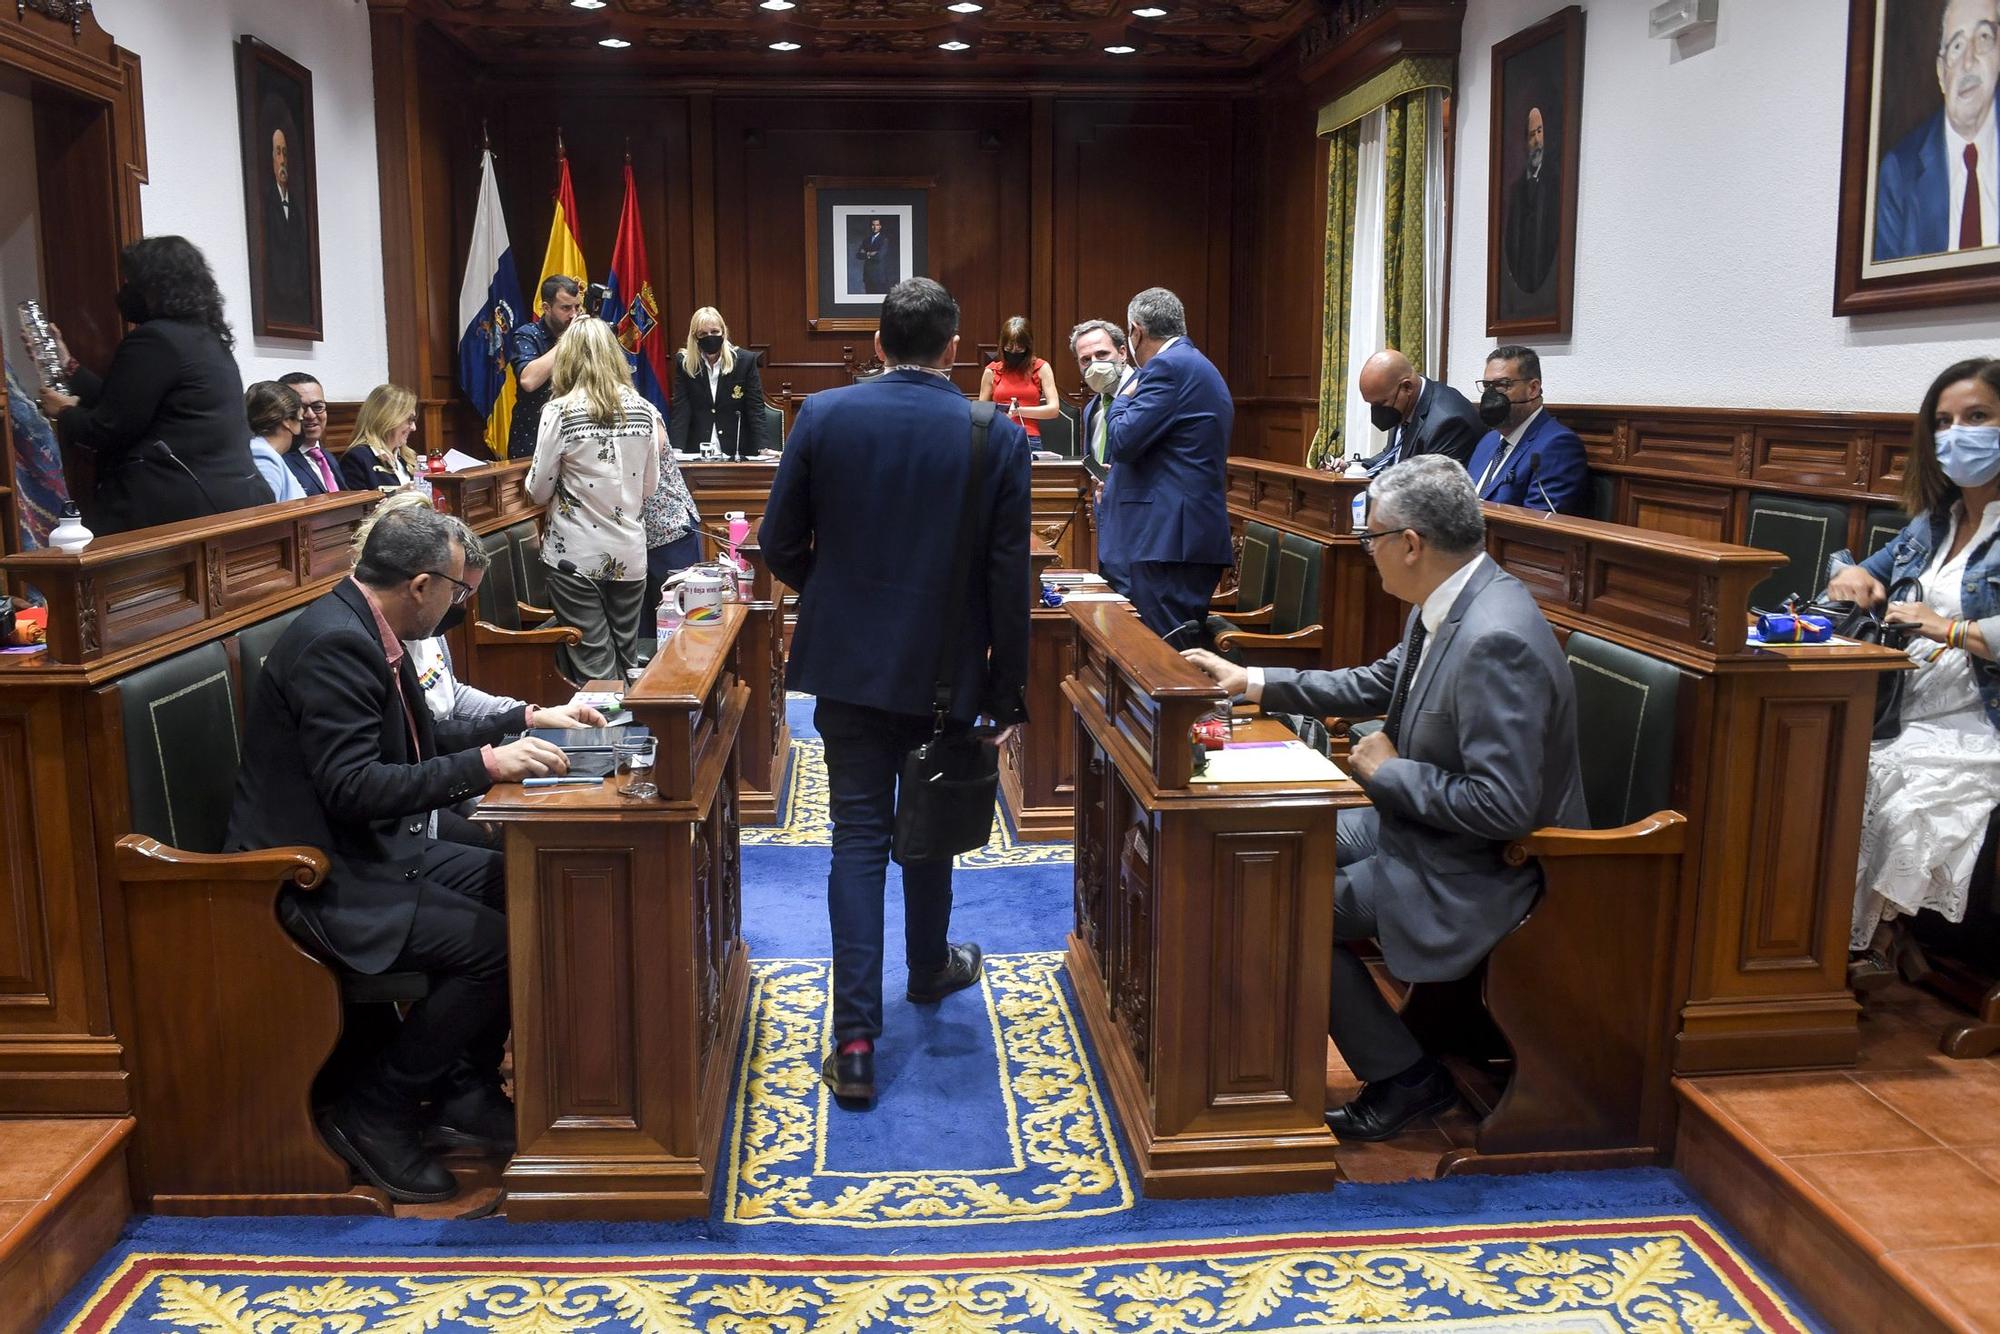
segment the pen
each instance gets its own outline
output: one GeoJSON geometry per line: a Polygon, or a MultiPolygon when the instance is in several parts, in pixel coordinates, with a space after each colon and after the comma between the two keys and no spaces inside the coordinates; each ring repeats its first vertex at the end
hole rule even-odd
{"type": "Polygon", "coordinates": [[[530,777],[522,780],[522,787],[543,787],[559,785],[601,785],[604,780],[602,776],[546,776],[544,777],[530,777]]]}

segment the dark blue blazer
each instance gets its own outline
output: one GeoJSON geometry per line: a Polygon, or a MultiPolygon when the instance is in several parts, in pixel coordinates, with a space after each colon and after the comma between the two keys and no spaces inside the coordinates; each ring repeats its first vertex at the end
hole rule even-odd
{"type": "MultiPolygon", "coordinates": [[[[1878,167],[1873,257],[1876,263],[1949,251],[1956,219],[1949,218],[1950,179],[1945,150],[1946,135],[1944,113],[1942,107],[1887,152],[1878,167]]],[[[1994,115],[2000,118],[2000,94],[1996,94],[1994,115]]],[[[1980,163],[1982,173],[1993,168],[1980,163]]]]}
{"type": "MultiPolygon", "coordinates": [[[[326,488],[320,475],[310,459],[303,452],[303,447],[295,442],[294,448],[289,450],[282,456],[287,467],[299,481],[308,497],[326,494],[326,488]]],[[[338,484],[342,471],[342,459],[322,447],[338,484]]]]}
{"type": "MultiPolygon", "coordinates": [[[[1591,499],[1586,454],[1577,435],[1545,410],[1536,417],[1503,466],[1480,491],[1480,499],[1546,511],[1552,505],[1559,514],[1586,514],[1591,499]]],[[[1466,468],[1476,484],[1505,445],[1499,432],[1490,429],[1476,447],[1466,468]]]]}
{"type": "Polygon", "coordinates": [[[970,455],[971,404],[955,386],[926,372],[907,370],[808,397],[800,407],[774,480],[758,539],[773,576],[799,592],[799,613],[787,669],[791,688],[825,698],[911,715],[930,714],[947,610],[961,606],[951,714],[967,722],[984,713],[1002,724],[1024,720],[1029,612],[1030,455],[1024,429],[1000,413],[989,430],[984,493],[975,507],[973,559],[966,589],[949,589],[970,455]]]}
{"type": "Polygon", "coordinates": [[[1134,394],[1114,398],[1110,409],[1107,445],[1116,484],[1114,530],[1117,559],[1126,562],[1170,562],[1229,565],[1233,560],[1226,504],[1226,466],[1234,403],[1219,371],[1190,341],[1183,337],[1141,367],[1134,394]]]}

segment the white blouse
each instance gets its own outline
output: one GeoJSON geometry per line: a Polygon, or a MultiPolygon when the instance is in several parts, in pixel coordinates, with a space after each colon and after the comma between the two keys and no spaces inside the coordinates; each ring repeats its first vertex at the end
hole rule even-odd
{"type": "Polygon", "coordinates": [[[660,485],[660,455],[667,433],[657,410],[634,391],[625,390],[619,417],[606,426],[590,419],[587,402],[576,392],[548,402],[542,410],[534,459],[524,483],[530,498],[549,506],[542,550],[544,562],[554,569],[567,559],[586,577],[607,581],[645,579],[647,542],[640,510],[660,485]]]}

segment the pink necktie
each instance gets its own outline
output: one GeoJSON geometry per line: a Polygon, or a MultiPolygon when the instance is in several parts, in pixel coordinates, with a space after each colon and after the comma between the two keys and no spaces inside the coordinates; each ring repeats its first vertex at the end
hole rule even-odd
{"type": "Polygon", "coordinates": [[[308,456],[313,462],[327,492],[334,492],[340,489],[333,476],[331,469],[321,446],[313,446],[306,451],[308,456]]]}
{"type": "Polygon", "coordinates": [[[1976,145],[1967,143],[1962,156],[1966,167],[1966,182],[1959,229],[1958,249],[1980,248],[1982,244],[1982,222],[1978,173],[1978,151],[1976,145]]]}

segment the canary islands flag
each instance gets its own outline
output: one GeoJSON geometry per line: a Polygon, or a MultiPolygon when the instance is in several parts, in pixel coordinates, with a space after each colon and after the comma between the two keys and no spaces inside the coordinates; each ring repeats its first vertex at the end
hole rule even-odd
{"type": "Polygon", "coordinates": [[[577,211],[568,162],[558,143],[559,180],[555,198],[555,209],[540,276],[537,281],[534,311],[538,318],[544,309],[540,289],[549,277],[559,275],[571,277],[582,287],[588,284],[587,269],[577,236],[577,211]]]}
{"type": "Polygon", "coordinates": [[[490,149],[483,157],[481,183],[466,270],[459,297],[459,364],[461,388],[485,421],[483,439],[495,457],[504,457],[516,392],[515,377],[508,358],[510,337],[525,309],[507,234],[490,149]]]}
{"type": "Polygon", "coordinates": [[[629,158],[624,167],[625,195],[602,316],[611,325],[633,368],[635,389],[663,413],[668,405],[665,366],[665,337],[658,325],[658,305],[649,280],[648,262],[641,230],[634,174],[629,158]]]}

